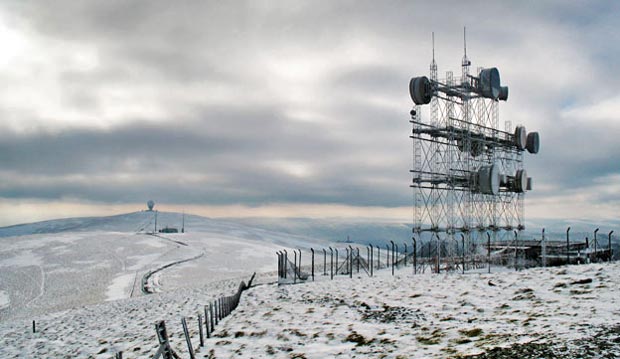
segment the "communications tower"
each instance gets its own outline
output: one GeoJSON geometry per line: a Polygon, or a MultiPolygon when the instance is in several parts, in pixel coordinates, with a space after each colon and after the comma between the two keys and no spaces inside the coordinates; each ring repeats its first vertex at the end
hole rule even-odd
{"type": "Polygon", "coordinates": [[[465,48],[460,74],[448,71],[440,78],[434,54],[434,38],[433,34],[433,53],[429,76],[414,77],[410,80],[409,91],[414,104],[411,115],[413,150],[412,172],[413,204],[413,237],[437,240],[436,256],[449,255],[441,243],[467,239],[468,251],[476,251],[476,245],[481,239],[506,240],[517,240],[524,229],[524,194],[532,188],[532,181],[523,167],[523,158],[525,151],[535,155],[539,150],[539,133],[533,132],[527,133],[524,126],[512,127],[510,120],[500,129],[499,102],[508,100],[508,87],[501,84],[499,70],[494,67],[473,69],[465,48]],[[422,106],[430,105],[427,117],[422,115],[422,106]]]}

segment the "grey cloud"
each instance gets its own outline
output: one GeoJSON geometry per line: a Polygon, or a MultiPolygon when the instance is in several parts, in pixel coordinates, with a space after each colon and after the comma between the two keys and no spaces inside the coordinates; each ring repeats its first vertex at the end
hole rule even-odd
{"type": "MultiPolygon", "coordinates": [[[[283,4],[268,2],[176,2],[124,1],[88,2],[63,1],[44,3],[15,2],[5,6],[33,31],[55,39],[97,47],[102,65],[90,71],[65,71],[59,75],[60,95],[68,109],[97,110],[106,99],[101,93],[109,86],[132,88],[136,83],[160,92],[155,98],[167,111],[163,120],[128,116],[110,129],[68,129],[21,134],[13,133],[0,139],[0,177],[14,175],[37,179],[29,183],[11,182],[0,187],[0,197],[77,198],[102,201],[142,201],[146,196],[157,192],[170,201],[192,203],[236,203],[255,204],[281,202],[337,203],[356,205],[404,206],[410,205],[409,172],[410,161],[408,77],[427,73],[430,59],[430,31],[437,31],[437,55],[441,68],[458,71],[462,50],[461,25],[468,25],[471,60],[486,60],[506,70],[513,101],[522,107],[509,111],[518,118],[526,107],[541,118],[542,153],[528,163],[537,183],[552,184],[564,190],[589,186],[594,178],[620,172],[616,165],[620,148],[601,126],[548,125],[560,114],[562,103],[578,96],[573,88],[541,89],[540,84],[573,74],[545,72],[527,61],[531,58],[569,63],[572,59],[557,59],[554,44],[539,44],[536,35],[565,40],[573,36],[582,50],[578,63],[602,64],[606,70],[618,65],[604,57],[618,52],[617,46],[602,46],[594,40],[603,33],[614,39],[609,30],[613,8],[603,13],[563,2],[529,4],[445,1],[434,4],[403,2],[290,2],[283,4]],[[317,100],[298,106],[321,114],[323,121],[303,122],[289,118],[287,100],[268,87],[272,84],[263,62],[275,59],[288,52],[336,60],[328,79],[316,88],[317,100]],[[312,168],[314,174],[301,178],[273,169],[272,161],[304,162],[312,168]],[[201,104],[201,96],[217,95],[218,85],[225,85],[233,94],[223,103],[201,104]],[[366,47],[376,58],[366,61],[346,52],[355,46],[366,47]],[[518,54],[516,49],[531,43],[549,51],[542,54],[518,54]],[[116,179],[121,174],[144,174],[144,180],[129,183],[116,179]],[[402,103],[401,109],[370,101],[376,98],[402,103]],[[208,84],[203,93],[190,93],[196,84],[208,84]],[[581,136],[590,136],[597,144],[592,146],[581,136]],[[574,26],[587,28],[582,35],[574,26]],[[81,175],[93,181],[75,179],[81,175]],[[194,179],[204,174],[204,181],[194,179]]],[[[578,91],[615,91],[615,81],[593,70],[593,80],[578,91]]],[[[9,111],[0,98],[0,115],[9,111]]],[[[533,119],[526,119],[531,130],[536,130],[533,119]]],[[[595,9],[614,6],[596,3],[595,9]]]]}

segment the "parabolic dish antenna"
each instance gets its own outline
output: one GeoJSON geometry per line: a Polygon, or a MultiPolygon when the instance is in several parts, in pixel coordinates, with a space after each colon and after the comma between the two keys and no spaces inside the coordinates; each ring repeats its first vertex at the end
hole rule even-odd
{"type": "Polygon", "coordinates": [[[527,172],[523,169],[519,169],[516,173],[515,178],[515,189],[517,193],[522,193],[526,191],[528,182],[527,172]]]}
{"type": "Polygon", "coordinates": [[[432,96],[431,83],[425,75],[421,77],[415,77],[410,80],[409,89],[411,98],[416,105],[421,105],[430,103],[432,96]]]}
{"type": "Polygon", "coordinates": [[[527,134],[526,145],[526,149],[527,149],[529,153],[535,154],[539,152],[540,141],[539,140],[539,133],[537,132],[531,132],[527,134]]]}
{"type": "Polygon", "coordinates": [[[149,200],[147,203],[148,209],[150,211],[152,211],[154,207],[155,204],[153,200],[149,200]]]}
{"type": "Polygon", "coordinates": [[[484,194],[497,195],[500,189],[500,180],[499,167],[495,164],[488,166],[484,166],[479,169],[478,174],[478,180],[480,192],[484,194]]]}
{"type": "MultiPolygon", "coordinates": [[[[479,87],[482,96],[496,100],[499,98],[502,91],[500,84],[500,77],[499,72],[497,68],[493,67],[494,68],[485,69],[481,70],[479,77],[480,78],[479,87]]],[[[507,98],[508,92],[506,87],[505,93],[505,97],[507,98]]]]}
{"type": "Polygon", "coordinates": [[[521,126],[517,126],[515,130],[514,137],[514,142],[517,147],[519,150],[523,150],[526,148],[527,142],[526,143],[527,139],[526,131],[525,127],[521,126]]]}

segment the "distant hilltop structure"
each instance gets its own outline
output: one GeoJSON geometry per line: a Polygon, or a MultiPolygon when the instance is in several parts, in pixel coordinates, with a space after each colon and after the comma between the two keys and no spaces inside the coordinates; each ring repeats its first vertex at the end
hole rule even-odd
{"type": "Polygon", "coordinates": [[[166,226],[166,227],[159,229],[159,233],[177,233],[179,232],[177,228],[173,227],[166,226]]]}
{"type": "Polygon", "coordinates": [[[155,204],[153,200],[149,200],[147,203],[148,211],[153,211],[154,206],[155,204]]]}

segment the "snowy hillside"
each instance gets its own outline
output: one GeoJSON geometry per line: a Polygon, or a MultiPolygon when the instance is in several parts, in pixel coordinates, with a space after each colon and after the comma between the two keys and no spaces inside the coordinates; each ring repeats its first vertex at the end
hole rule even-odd
{"type": "MultiPolygon", "coordinates": [[[[0,321],[10,318],[36,315],[106,301],[142,295],[141,281],[146,278],[149,291],[166,291],[189,286],[199,287],[209,283],[250,274],[255,271],[267,272],[276,270],[275,251],[283,246],[294,247],[305,247],[313,242],[307,238],[285,234],[194,216],[185,216],[188,233],[152,235],[134,231],[149,224],[154,217],[152,212],[137,212],[113,217],[68,219],[18,226],[21,233],[45,232],[44,233],[0,238],[0,321]]],[[[159,213],[158,218],[159,225],[180,225],[182,215],[177,213],[159,213]]],[[[17,226],[10,229],[15,234],[17,226]]]]}
{"type": "Polygon", "coordinates": [[[143,232],[153,232],[157,215],[157,228],[174,227],[180,230],[184,219],[186,232],[213,232],[226,233],[244,231],[248,233],[254,232],[259,239],[261,234],[255,233],[260,229],[256,226],[246,225],[232,221],[219,220],[195,215],[170,212],[139,211],[120,215],[100,217],[84,217],[59,219],[4,227],[0,227],[0,237],[17,236],[36,234],[71,232],[92,232],[97,231],[130,233],[143,232]]]}
{"type": "MultiPolygon", "coordinates": [[[[117,351],[124,351],[123,358],[152,358],[157,350],[153,322],[166,320],[174,349],[187,357],[180,322],[181,317],[188,317],[194,347],[198,347],[197,314],[206,304],[223,295],[232,295],[241,280],[258,271],[257,286],[244,293],[239,308],[217,326],[214,338],[208,339],[197,357],[300,358],[352,357],[363,358],[455,358],[480,354],[481,358],[515,358],[618,357],[620,353],[620,263],[533,269],[519,272],[494,266],[492,274],[478,273],[412,274],[410,268],[397,270],[393,278],[387,270],[379,271],[375,277],[360,275],[349,278],[337,276],[333,282],[319,274],[314,282],[284,286],[276,286],[276,251],[285,248],[328,246],[328,242],[227,221],[219,221],[196,216],[185,216],[187,233],[151,235],[142,230],[155,224],[152,212],[138,212],[113,217],[70,219],[4,228],[5,233],[40,233],[0,238],[0,318],[0,358],[59,357],[112,358],[117,351]],[[38,331],[32,334],[32,320],[36,320],[38,331]],[[144,295],[142,289],[155,293],[144,295]]],[[[158,226],[180,226],[181,213],[159,213],[158,226]]]]}
{"type": "MultiPolygon", "coordinates": [[[[616,263],[530,270],[519,272],[505,271],[488,274],[413,274],[407,269],[401,269],[394,278],[385,270],[373,279],[365,276],[352,278],[339,277],[333,282],[320,277],[316,282],[289,286],[265,285],[255,287],[244,293],[239,308],[217,326],[213,338],[206,340],[205,347],[198,350],[197,357],[239,358],[455,358],[481,354],[480,358],[583,358],[618,357],[620,353],[620,310],[617,289],[620,284],[620,265],[616,263]]],[[[173,347],[182,357],[188,357],[179,319],[187,316],[194,347],[198,348],[197,315],[204,305],[223,293],[233,293],[236,282],[228,281],[195,289],[185,289],[154,295],[105,303],[64,312],[37,317],[41,332],[30,333],[30,323],[26,319],[0,323],[0,336],[4,337],[3,357],[17,358],[27,354],[36,357],[65,357],[112,358],[116,351],[122,350],[125,358],[151,358],[157,350],[153,324],[156,320],[166,320],[173,347]]]]}

